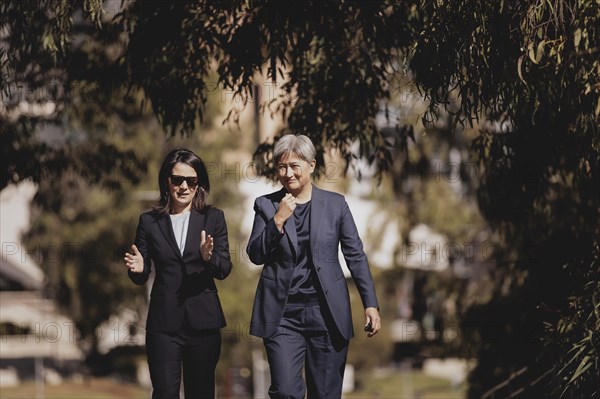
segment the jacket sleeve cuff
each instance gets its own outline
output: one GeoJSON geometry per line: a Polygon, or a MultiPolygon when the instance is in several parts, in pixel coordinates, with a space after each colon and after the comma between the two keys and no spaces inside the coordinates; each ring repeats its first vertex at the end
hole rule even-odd
{"type": "Polygon", "coordinates": [[[267,222],[266,227],[266,235],[269,243],[278,243],[284,235],[284,232],[279,231],[279,230],[276,225],[274,219],[272,218],[267,222]]]}

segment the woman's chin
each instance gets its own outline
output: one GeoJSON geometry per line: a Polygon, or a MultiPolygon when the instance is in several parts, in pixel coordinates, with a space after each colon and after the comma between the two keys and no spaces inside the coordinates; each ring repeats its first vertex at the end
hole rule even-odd
{"type": "Polygon", "coordinates": [[[299,183],[297,182],[293,182],[291,183],[285,184],[284,187],[288,192],[297,192],[301,190],[301,187],[299,183]]]}
{"type": "Polygon", "coordinates": [[[191,199],[177,198],[176,198],[174,202],[177,208],[182,209],[184,209],[190,205],[191,201],[191,199]]]}

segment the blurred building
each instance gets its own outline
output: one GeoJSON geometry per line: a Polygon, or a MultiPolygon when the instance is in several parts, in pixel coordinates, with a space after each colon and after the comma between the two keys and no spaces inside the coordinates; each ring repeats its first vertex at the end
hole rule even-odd
{"type": "Polygon", "coordinates": [[[64,375],[72,374],[80,369],[83,359],[83,354],[77,344],[75,324],[72,320],[59,312],[53,300],[43,296],[44,274],[35,260],[35,249],[29,250],[21,241],[22,234],[28,229],[30,222],[30,203],[36,191],[35,184],[28,182],[23,182],[17,185],[10,185],[0,192],[0,237],[1,243],[0,254],[1,258],[0,271],[0,386],[15,385],[21,381],[35,378],[38,382],[58,383],[64,375]]]}

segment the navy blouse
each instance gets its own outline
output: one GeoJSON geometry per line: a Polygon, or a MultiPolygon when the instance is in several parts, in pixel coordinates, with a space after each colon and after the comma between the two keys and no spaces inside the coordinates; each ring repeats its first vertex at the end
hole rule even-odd
{"type": "Polygon", "coordinates": [[[303,204],[297,204],[293,214],[296,227],[298,244],[298,251],[297,262],[292,279],[288,296],[288,303],[294,304],[300,303],[305,304],[318,303],[318,299],[316,287],[313,283],[313,266],[310,251],[310,208],[311,200],[303,204]]]}

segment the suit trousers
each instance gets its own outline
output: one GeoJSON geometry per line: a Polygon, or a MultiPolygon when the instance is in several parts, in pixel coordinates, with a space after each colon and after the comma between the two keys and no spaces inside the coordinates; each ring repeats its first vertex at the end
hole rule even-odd
{"type": "Polygon", "coordinates": [[[186,322],[177,332],[146,331],[146,346],[150,375],[153,387],[152,399],[180,399],[181,372],[183,368],[183,378],[185,399],[215,399],[215,370],[221,349],[221,337],[219,329],[201,330],[195,330],[186,322]]]}
{"type": "Polygon", "coordinates": [[[304,399],[306,391],[309,399],[340,399],[342,392],[342,384],[349,342],[341,337],[336,330],[331,334],[328,328],[318,303],[305,305],[295,304],[287,304],[282,322],[275,334],[263,340],[267,354],[271,373],[271,385],[269,389],[269,396],[273,399],[304,399]],[[302,371],[305,366],[306,388],[302,377],[302,371]]]}

